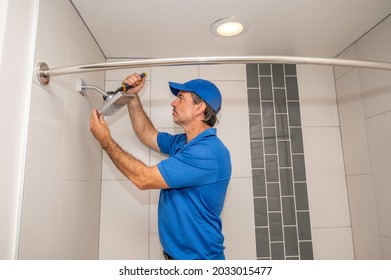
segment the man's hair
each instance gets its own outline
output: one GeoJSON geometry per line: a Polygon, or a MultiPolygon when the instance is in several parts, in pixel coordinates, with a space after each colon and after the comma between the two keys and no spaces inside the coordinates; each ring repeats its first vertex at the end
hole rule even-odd
{"type": "Polygon", "coordinates": [[[203,102],[206,104],[206,108],[204,112],[204,117],[203,122],[210,126],[211,127],[213,127],[217,121],[217,115],[214,111],[209,104],[208,104],[199,96],[195,93],[192,93],[192,97],[193,101],[194,104],[198,104],[202,102],[203,102]]]}

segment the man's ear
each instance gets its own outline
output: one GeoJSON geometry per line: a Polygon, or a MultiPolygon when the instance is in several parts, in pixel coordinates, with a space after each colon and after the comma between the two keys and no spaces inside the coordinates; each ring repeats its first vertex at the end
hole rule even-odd
{"type": "Polygon", "coordinates": [[[206,106],[207,107],[205,102],[201,102],[198,104],[197,105],[196,113],[199,114],[204,114],[202,113],[206,110],[206,106]]]}

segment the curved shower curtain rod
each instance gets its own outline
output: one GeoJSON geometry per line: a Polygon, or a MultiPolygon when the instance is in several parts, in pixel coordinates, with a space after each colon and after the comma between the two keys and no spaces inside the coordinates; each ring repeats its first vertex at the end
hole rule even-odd
{"type": "Polygon", "coordinates": [[[52,76],[99,71],[141,67],[173,66],[194,65],[232,64],[268,63],[279,64],[302,64],[323,65],[336,66],[355,67],[376,69],[385,70],[391,70],[391,63],[374,61],[340,59],[332,58],[303,57],[285,56],[214,56],[212,57],[194,57],[174,58],[144,59],[101,63],[62,67],[50,69],[45,62],[40,62],[37,67],[36,72],[39,82],[43,85],[48,84],[52,76]]]}

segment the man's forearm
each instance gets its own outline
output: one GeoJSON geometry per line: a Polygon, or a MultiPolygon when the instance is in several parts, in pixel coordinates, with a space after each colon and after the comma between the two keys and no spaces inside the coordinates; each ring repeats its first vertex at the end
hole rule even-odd
{"type": "Polygon", "coordinates": [[[131,155],[125,151],[112,139],[106,142],[102,147],[119,170],[131,181],[141,190],[152,189],[156,189],[169,188],[159,171],[157,166],[149,167],[142,162],[131,155]]]}
{"type": "Polygon", "coordinates": [[[119,170],[123,174],[137,186],[138,188],[143,189],[140,184],[143,180],[141,176],[148,167],[142,162],[135,158],[131,155],[122,149],[114,140],[109,140],[102,148],[108,155],[112,161],[119,170]]]}
{"type": "Polygon", "coordinates": [[[141,141],[145,145],[155,150],[159,150],[158,149],[156,142],[157,131],[153,125],[151,121],[145,112],[142,107],[141,102],[138,96],[135,96],[128,104],[129,113],[134,130],[141,141]]]}

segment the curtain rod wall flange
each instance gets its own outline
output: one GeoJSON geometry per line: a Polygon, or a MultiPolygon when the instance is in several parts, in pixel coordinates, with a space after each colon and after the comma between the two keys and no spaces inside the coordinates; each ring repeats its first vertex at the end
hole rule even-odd
{"type": "Polygon", "coordinates": [[[323,65],[334,66],[355,67],[385,70],[391,70],[391,63],[385,62],[358,60],[353,60],[330,58],[304,57],[283,56],[224,56],[220,57],[195,57],[173,58],[149,59],[134,60],[114,62],[110,62],[72,66],[50,69],[45,62],[41,62],[37,65],[36,74],[39,81],[42,85],[48,84],[50,80],[50,77],[55,76],[79,73],[93,72],[97,71],[112,70],[140,67],[174,66],[193,65],[233,64],[267,63],[280,64],[300,64],[323,65]]]}

